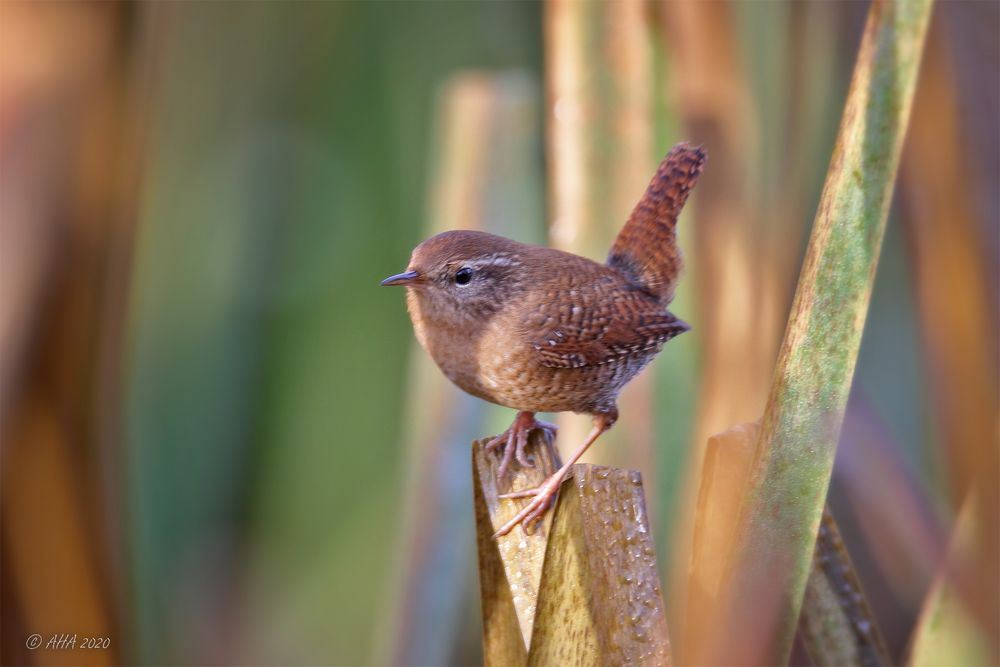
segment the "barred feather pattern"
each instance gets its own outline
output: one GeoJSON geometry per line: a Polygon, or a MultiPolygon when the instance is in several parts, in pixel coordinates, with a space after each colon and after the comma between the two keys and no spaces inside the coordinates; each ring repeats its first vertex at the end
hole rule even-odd
{"type": "Polygon", "coordinates": [[[652,295],[664,306],[670,303],[683,265],[681,253],[676,241],[676,224],[681,211],[703,168],[707,155],[703,148],[681,143],[672,148],[663,160],[641,199],[613,244],[607,260],[608,266],[618,269],[634,284],[652,295]]]}

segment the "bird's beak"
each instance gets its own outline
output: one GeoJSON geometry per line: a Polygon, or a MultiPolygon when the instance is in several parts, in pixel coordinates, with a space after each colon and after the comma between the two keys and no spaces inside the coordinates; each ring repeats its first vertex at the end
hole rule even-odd
{"type": "Polygon", "coordinates": [[[418,271],[409,271],[391,276],[381,281],[381,286],[386,286],[409,285],[421,277],[418,271]]]}

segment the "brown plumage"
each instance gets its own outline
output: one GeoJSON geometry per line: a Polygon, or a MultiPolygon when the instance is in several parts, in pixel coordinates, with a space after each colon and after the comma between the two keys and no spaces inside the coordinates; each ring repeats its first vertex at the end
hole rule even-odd
{"type": "Polygon", "coordinates": [[[519,522],[539,518],[569,467],[617,418],[616,399],[621,389],[657,354],[665,342],[689,328],[667,310],[683,262],[676,244],[676,219],[705,162],[705,151],[681,143],[669,152],[613,245],[606,265],[552,248],[532,246],[478,231],[448,231],[426,240],[414,250],[407,272],[385,279],[384,285],[407,285],[407,304],[417,337],[449,379],[470,394],[520,411],[510,429],[487,446],[503,449],[501,477],[514,457],[523,465],[531,465],[524,449],[529,431],[539,427],[552,436],[555,428],[534,419],[534,413],[570,411],[594,415],[595,425],[589,437],[565,465],[536,490],[506,497],[534,496],[533,501],[497,533],[502,535],[519,522]]]}
{"type": "Polygon", "coordinates": [[[619,269],[633,282],[642,286],[666,305],[672,300],[675,286],[683,265],[680,251],[676,243],[676,223],[682,209],[704,166],[706,154],[702,148],[680,143],[672,149],[660,164],[643,197],[637,205],[613,244],[607,260],[608,265],[619,269]]]}

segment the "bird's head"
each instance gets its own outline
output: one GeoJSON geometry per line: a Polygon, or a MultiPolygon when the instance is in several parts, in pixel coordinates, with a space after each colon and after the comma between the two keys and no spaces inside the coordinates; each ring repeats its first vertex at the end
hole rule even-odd
{"type": "Polygon", "coordinates": [[[484,319],[499,310],[521,287],[523,274],[521,270],[524,245],[492,234],[473,231],[448,231],[427,239],[414,249],[406,271],[383,280],[381,284],[386,286],[399,285],[408,287],[411,305],[417,305],[424,318],[459,326],[471,319],[484,319]]]}

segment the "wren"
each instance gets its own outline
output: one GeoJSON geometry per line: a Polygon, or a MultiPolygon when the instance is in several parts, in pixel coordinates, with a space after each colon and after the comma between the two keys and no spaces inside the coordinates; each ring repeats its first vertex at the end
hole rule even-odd
{"type": "Polygon", "coordinates": [[[532,501],[496,533],[501,536],[523,521],[528,524],[542,517],[568,470],[618,417],[616,400],[621,389],[652,360],[666,342],[690,328],[668,310],[683,263],[676,239],[676,223],[681,210],[705,163],[706,152],[682,142],[669,151],[614,243],[604,264],[560,250],[524,244],[491,234],[474,231],[447,231],[426,240],[414,249],[406,272],[386,278],[381,284],[406,286],[407,306],[418,340],[451,382],[474,396],[519,411],[510,428],[487,444],[487,448],[503,450],[498,476],[502,478],[514,457],[522,466],[533,464],[524,450],[531,430],[542,429],[551,445],[555,427],[535,419],[535,413],[571,411],[593,416],[593,429],[564,465],[535,489],[500,496],[504,498],[533,497],[532,501]]]}

